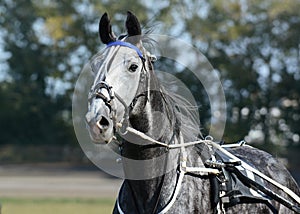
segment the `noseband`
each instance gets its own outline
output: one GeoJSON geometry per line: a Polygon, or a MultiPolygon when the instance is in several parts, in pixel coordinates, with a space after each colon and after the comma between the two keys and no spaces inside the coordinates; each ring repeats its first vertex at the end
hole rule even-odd
{"type": "Polygon", "coordinates": [[[90,103],[93,98],[100,99],[102,99],[107,107],[111,110],[109,111],[112,112],[112,102],[111,102],[114,98],[114,93],[112,90],[112,86],[110,86],[104,81],[99,82],[101,83],[96,84],[96,85],[91,91],[91,95],[88,100],[90,103]]]}

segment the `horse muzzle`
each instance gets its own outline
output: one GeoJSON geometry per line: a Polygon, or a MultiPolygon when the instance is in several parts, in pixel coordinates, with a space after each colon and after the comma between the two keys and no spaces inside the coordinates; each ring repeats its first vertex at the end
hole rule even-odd
{"type": "Polygon", "coordinates": [[[114,130],[112,117],[110,113],[110,110],[106,105],[101,99],[95,99],[91,104],[89,108],[89,110],[86,115],[86,120],[87,126],[91,139],[96,143],[108,143],[113,139],[114,135],[114,130]]]}

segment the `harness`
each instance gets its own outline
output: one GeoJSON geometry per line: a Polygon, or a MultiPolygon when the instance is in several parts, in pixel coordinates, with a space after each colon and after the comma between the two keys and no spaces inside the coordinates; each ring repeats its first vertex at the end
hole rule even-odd
{"type": "MultiPolygon", "coordinates": [[[[269,209],[274,213],[279,213],[273,205],[272,206],[271,200],[276,198],[280,203],[290,208],[294,205],[281,197],[275,198],[272,191],[265,187],[266,183],[262,178],[255,174],[251,171],[244,167],[246,163],[244,161],[236,160],[232,159],[221,151],[217,150],[212,156],[211,158],[205,161],[205,166],[219,169],[221,173],[215,175],[211,175],[210,178],[212,189],[212,206],[214,209],[214,213],[224,213],[227,208],[237,205],[237,204],[262,203],[268,206],[269,209]]],[[[229,146],[247,146],[242,140],[242,143],[232,144],[229,146]]],[[[228,147],[225,149],[229,152],[227,149],[233,147],[228,147]]]]}
{"type": "MultiPolygon", "coordinates": [[[[158,214],[163,214],[168,212],[175,202],[182,185],[185,175],[196,172],[210,176],[212,189],[214,197],[212,203],[215,213],[224,214],[226,209],[237,204],[246,203],[264,203],[275,213],[279,212],[271,205],[270,200],[274,200],[282,204],[297,213],[300,213],[300,207],[296,205],[300,203],[300,198],[294,192],[270,178],[237,157],[230,152],[230,148],[238,146],[244,146],[243,142],[237,144],[225,145],[221,145],[213,141],[212,137],[207,137],[203,140],[199,140],[185,143],[182,134],[179,133],[179,144],[170,144],[158,141],[135,129],[129,126],[129,108],[121,97],[112,91],[112,87],[108,85],[104,80],[93,88],[92,95],[89,99],[96,97],[103,100],[113,114],[115,110],[112,105],[112,100],[116,97],[124,107],[125,111],[124,115],[121,121],[114,121],[114,125],[121,138],[129,142],[134,142],[140,145],[156,145],[164,147],[168,150],[173,149],[180,149],[180,154],[177,178],[174,190],[170,200],[158,214]],[[208,160],[205,160],[205,167],[196,167],[188,165],[186,147],[194,146],[205,145],[215,151],[208,160]],[[283,198],[264,186],[264,182],[268,182],[280,189],[298,203],[296,204],[283,198]]],[[[122,41],[115,41],[108,44],[107,47],[118,46],[123,46],[128,47],[136,51],[136,52],[143,62],[144,70],[145,68],[145,59],[139,48],[129,43],[122,41]]],[[[118,195],[117,202],[117,208],[120,214],[124,213],[121,207],[118,195]]],[[[157,210],[155,206],[154,212],[157,210]]]]}
{"type": "MultiPolygon", "coordinates": [[[[300,208],[297,204],[300,204],[300,198],[293,192],[291,190],[265,175],[247,163],[237,157],[228,151],[229,148],[240,146],[247,146],[243,141],[236,144],[226,145],[223,146],[213,141],[212,137],[207,137],[203,140],[184,143],[181,135],[180,144],[170,144],[172,145],[157,141],[142,133],[130,127],[127,127],[127,133],[120,136],[126,140],[134,139],[138,142],[144,143],[142,145],[158,144],[169,149],[180,149],[180,162],[178,172],[178,177],[172,197],[168,204],[158,214],[168,213],[167,212],[175,202],[182,185],[183,179],[186,174],[197,172],[203,174],[211,175],[211,180],[213,191],[215,198],[212,203],[216,214],[226,213],[225,209],[237,204],[248,203],[263,203],[267,205],[273,213],[279,213],[272,205],[269,201],[274,200],[292,210],[296,213],[300,213],[300,208]],[[216,152],[205,163],[205,167],[195,167],[187,165],[187,158],[186,147],[203,144],[213,148],[216,152]],[[284,192],[297,203],[290,202],[264,186],[264,182],[268,182],[275,186],[284,192]]],[[[121,209],[118,196],[117,202],[118,212],[124,213],[121,209]]]]}

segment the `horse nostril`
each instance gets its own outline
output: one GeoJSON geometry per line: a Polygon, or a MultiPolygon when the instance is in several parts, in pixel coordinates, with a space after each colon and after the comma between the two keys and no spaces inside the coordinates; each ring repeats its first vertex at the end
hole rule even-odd
{"type": "Polygon", "coordinates": [[[97,123],[97,125],[100,130],[108,129],[109,125],[109,122],[107,118],[103,116],[102,115],[100,119],[97,123]]]}

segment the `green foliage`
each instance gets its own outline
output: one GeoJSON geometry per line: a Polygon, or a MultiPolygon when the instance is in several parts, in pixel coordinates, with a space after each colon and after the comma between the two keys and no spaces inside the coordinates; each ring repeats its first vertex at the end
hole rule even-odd
{"type": "Polygon", "coordinates": [[[201,6],[192,10],[185,20],[186,26],[185,30],[189,32],[196,46],[203,51],[215,68],[220,71],[227,99],[229,120],[228,120],[224,138],[229,141],[242,139],[248,134],[249,130],[260,130],[264,135],[263,140],[264,144],[274,143],[282,146],[299,142],[299,130],[296,124],[299,123],[299,91],[297,87],[299,80],[299,47],[300,39],[299,35],[300,31],[300,20],[297,11],[300,7],[299,1],[249,1],[242,3],[238,1],[213,1],[208,3],[209,7],[205,15],[197,12],[201,10],[201,6]],[[287,110],[282,104],[283,99],[294,100],[293,112],[287,110]],[[292,93],[295,98],[290,99],[292,93]],[[281,128],[286,125],[285,131],[281,128]],[[201,45],[197,44],[200,39],[201,45]]]}
{"type": "MultiPolygon", "coordinates": [[[[109,12],[114,23],[113,29],[117,34],[124,33],[124,20],[127,10],[133,11],[139,18],[143,26],[152,27],[155,33],[167,34],[186,39],[203,52],[219,73],[226,95],[228,111],[228,118],[224,139],[231,142],[242,139],[248,135],[247,139],[260,142],[270,148],[275,144],[276,151],[284,151],[279,148],[290,146],[299,147],[300,93],[299,83],[300,79],[300,44],[300,19],[298,14],[300,4],[297,0],[280,1],[276,0],[268,1],[251,0],[247,1],[223,1],[219,0],[207,1],[182,1],[170,0],[163,2],[154,0],[151,4],[145,1],[99,1],[91,0],[82,2],[78,0],[51,1],[2,0],[0,8],[1,14],[0,22],[5,53],[9,53],[6,63],[8,67],[7,71],[9,78],[1,82],[0,91],[1,104],[0,109],[1,131],[0,144],[18,143],[23,144],[32,143],[36,144],[51,143],[63,144],[76,142],[71,125],[71,98],[74,84],[84,64],[102,47],[98,38],[98,19],[105,11],[109,12]],[[262,137],[254,138],[258,133],[262,133],[262,137]],[[62,89],[57,89],[58,84],[62,89]]],[[[176,73],[199,99],[201,120],[204,127],[208,127],[210,117],[209,102],[201,85],[187,72],[176,73]]]]}

